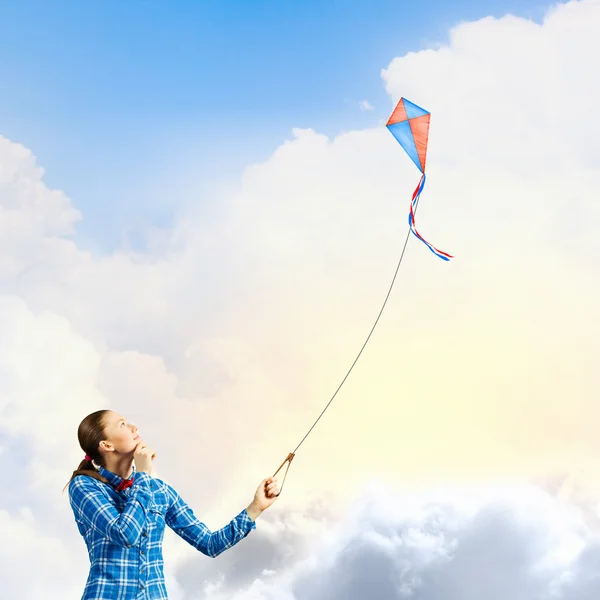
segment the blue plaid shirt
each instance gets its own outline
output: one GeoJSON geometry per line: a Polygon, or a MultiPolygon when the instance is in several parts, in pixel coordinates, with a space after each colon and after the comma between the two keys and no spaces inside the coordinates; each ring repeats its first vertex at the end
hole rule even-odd
{"type": "Polygon", "coordinates": [[[163,481],[144,472],[134,471],[132,486],[120,492],[115,489],[124,479],[100,466],[100,474],[110,481],[110,486],[85,475],[77,476],[70,482],[68,490],[70,502],[78,528],[86,543],[91,565],[82,600],[142,600],[168,599],[163,572],[162,542],[166,525],[191,545],[207,556],[215,557],[244,538],[257,526],[244,510],[222,529],[212,532],[196,516],[175,490],[163,481]]]}

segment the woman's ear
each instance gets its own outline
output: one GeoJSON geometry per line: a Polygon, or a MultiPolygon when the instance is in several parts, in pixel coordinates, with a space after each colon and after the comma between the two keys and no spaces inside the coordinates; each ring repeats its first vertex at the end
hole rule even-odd
{"type": "Polygon", "coordinates": [[[104,451],[106,452],[110,452],[114,451],[114,449],[113,445],[109,442],[102,440],[99,445],[99,449],[104,451]]]}

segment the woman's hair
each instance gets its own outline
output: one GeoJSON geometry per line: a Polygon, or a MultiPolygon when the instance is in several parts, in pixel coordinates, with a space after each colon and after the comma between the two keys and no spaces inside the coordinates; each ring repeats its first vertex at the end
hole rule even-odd
{"type": "Polygon", "coordinates": [[[92,413],[85,417],[78,427],[78,440],[82,449],[91,460],[84,458],[74,472],[64,488],[65,489],[76,476],[84,475],[92,477],[104,483],[109,483],[106,479],[99,474],[96,465],[103,465],[103,458],[99,450],[99,444],[105,437],[105,416],[108,411],[106,408],[92,413]]]}

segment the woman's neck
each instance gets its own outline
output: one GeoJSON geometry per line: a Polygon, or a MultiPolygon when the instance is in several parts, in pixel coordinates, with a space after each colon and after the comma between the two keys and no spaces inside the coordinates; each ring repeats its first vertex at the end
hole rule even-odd
{"type": "Polygon", "coordinates": [[[105,461],[105,468],[109,471],[119,476],[124,479],[128,479],[131,477],[133,470],[133,458],[130,456],[112,457],[114,456],[106,456],[105,461]]]}

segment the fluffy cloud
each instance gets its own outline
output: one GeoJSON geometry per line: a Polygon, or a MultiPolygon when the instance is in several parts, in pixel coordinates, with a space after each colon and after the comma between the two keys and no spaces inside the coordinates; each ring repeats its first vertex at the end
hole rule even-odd
{"type": "MultiPolygon", "coordinates": [[[[433,243],[457,256],[453,263],[442,263],[412,238],[394,293],[375,335],[345,387],[293,463],[284,494],[253,537],[216,562],[205,563],[176,539],[167,539],[171,587],[180,598],[239,593],[241,598],[315,598],[378,590],[380,595],[412,591],[424,600],[437,600],[443,587],[451,597],[468,598],[467,584],[488,598],[533,598],[555,589],[561,600],[585,600],[596,590],[597,545],[585,528],[536,491],[483,501],[467,516],[461,499],[388,510],[378,505],[369,519],[373,490],[344,523],[349,500],[371,476],[416,487],[504,476],[535,478],[595,468],[597,363],[600,315],[598,210],[600,120],[593,109],[600,99],[600,84],[584,70],[589,58],[599,53],[600,4],[584,0],[554,7],[541,24],[511,17],[464,23],[452,29],[448,45],[395,58],[382,73],[393,105],[401,94],[432,111],[427,185],[417,218],[419,228],[433,243]],[[554,547],[581,548],[554,557],[554,547]],[[518,511],[525,497],[529,512],[518,511]]],[[[79,248],[70,237],[81,215],[64,193],[49,189],[31,151],[0,137],[0,457],[14,482],[0,502],[3,543],[15,529],[56,547],[81,570],[53,579],[51,562],[39,570],[48,597],[69,597],[85,578],[84,549],[60,489],[80,457],[75,434],[79,420],[94,408],[112,406],[138,423],[159,454],[158,473],[171,481],[211,526],[220,526],[248,502],[256,484],[279,464],[312,423],[356,356],[385,295],[404,239],[408,200],[419,175],[384,126],[328,138],[312,130],[298,130],[263,163],[248,167],[236,191],[223,199],[219,218],[206,225],[188,214],[146,253],[124,251],[97,257],[79,248]]],[[[570,499],[581,507],[588,526],[595,526],[596,483],[586,476],[570,499]]],[[[32,581],[23,598],[38,597],[32,581]]]]}
{"type": "Polygon", "coordinates": [[[81,587],[73,574],[79,568],[82,573],[87,566],[83,560],[77,558],[59,536],[49,536],[42,533],[39,520],[27,509],[23,509],[11,514],[0,509],[0,573],[3,583],[4,594],[11,597],[59,600],[68,597],[76,598],[81,596],[81,587]],[[23,568],[37,558],[34,577],[28,576],[24,577],[23,568]]]}
{"type": "Polygon", "coordinates": [[[593,550],[594,541],[587,538],[577,515],[558,508],[552,500],[535,490],[513,488],[505,490],[495,488],[488,492],[477,490],[444,490],[443,497],[408,499],[380,489],[369,490],[360,501],[351,524],[338,539],[334,552],[330,546],[322,553],[318,568],[300,574],[293,586],[295,598],[365,598],[374,595],[389,598],[417,597],[426,600],[472,599],[485,597],[491,600],[549,598],[554,590],[560,592],[563,575],[576,568],[578,554],[583,548],[593,550]]]}

